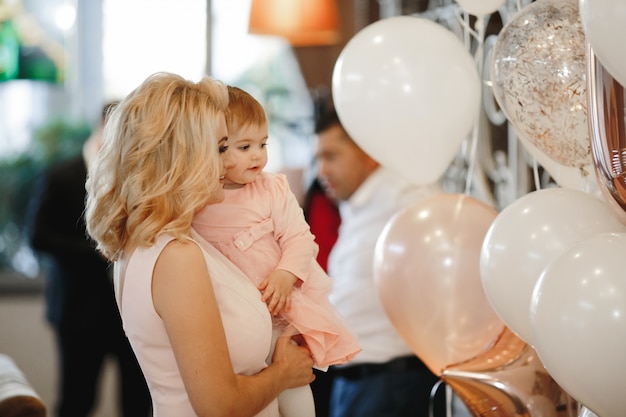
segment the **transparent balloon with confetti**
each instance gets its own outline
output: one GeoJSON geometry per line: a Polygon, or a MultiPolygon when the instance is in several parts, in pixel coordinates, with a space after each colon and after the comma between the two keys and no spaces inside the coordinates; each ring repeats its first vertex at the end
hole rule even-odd
{"type": "Polygon", "coordinates": [[[578,0],[538,0],[521,9],[502,29],[494,46],[491,64],[491,76],[495,98],[523,143],[560,166],[579,168],[582,174],[593,174],[587,119],[585,68],[585,38],[578,10],[578,0]]]}

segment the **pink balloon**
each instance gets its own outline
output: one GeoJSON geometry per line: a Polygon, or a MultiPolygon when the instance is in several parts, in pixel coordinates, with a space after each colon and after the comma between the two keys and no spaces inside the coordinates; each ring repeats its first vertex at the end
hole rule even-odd
{"type": "Polygon", "coordinates": [[[482,287],[479,272],[480,250],[486,232],[498,213],[495,209],[473,198],[460,194],[441,194],[421,201],[397,214],[390,220],[377,243],[374,262],[374,274],[382,304],[393,325],[411,348],[435,374],[440,375],[443,369],[449,365],[469,359],[484,351],[501,333],[504,326],[490,306],[482,287]]]}

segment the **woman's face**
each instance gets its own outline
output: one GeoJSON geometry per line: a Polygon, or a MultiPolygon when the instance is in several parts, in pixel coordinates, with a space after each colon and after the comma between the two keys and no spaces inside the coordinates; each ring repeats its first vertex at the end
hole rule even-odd
{"type": "Polygon", "coordinates": [[[216,192],[216,201],[222,201],[224,197],[223,189],[225,181],[225,176],[228,169],[234,165],[233,159],[230,150],[229,152],[228,134],[225,117],[223,114],[219,117],[217,131],[219,155],[219,161],[220,165],[219,174],[220,172],[219,181],[220,186],[217,194],[216,192]]]}
{"type": "Polygon", "coordinates": [[[214,204],[224,202],[224,183],[227,170],[229,166],[233,165],[232,158],[228,149],[228,131],[226,127],[226,119],[223,113],[219,118],[217,125],[216,135],[217,139],[217,144],[219,155],[219,171],[218,184],[208,181],[208,200],[205,204],[214,204]]]}

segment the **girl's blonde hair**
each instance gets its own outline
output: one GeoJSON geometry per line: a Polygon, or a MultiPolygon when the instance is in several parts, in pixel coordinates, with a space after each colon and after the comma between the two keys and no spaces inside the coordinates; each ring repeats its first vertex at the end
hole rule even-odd
{"type": "Polygon", "coordinates": [[[232,86],[228,86],[229,103],[226,112],[226,120],[228,128],[237,130],[251,126],[260,126],[266,124],[267,120],[265,112],[261,104],[249,93],[237,87],[232,86]]]}
{"type": "Polygon", "coordinates": [[[103,131],[103,147],[89,169],[87,184],[87,201],[86,216],[88,232],[97,243],[99,249],[109,260],[116,260],[125,246],[151,246],[161,232],[183,239],[189,235],[192,218],[195,212],[207,204],[218,202],[223,198],[219,178],[221,169],[218,146],[218,121],[223,115],[229,100],[226,85],[205,76],[198,84],[171,73],[158,73],[149,77],[114,108],[103,131]]]}

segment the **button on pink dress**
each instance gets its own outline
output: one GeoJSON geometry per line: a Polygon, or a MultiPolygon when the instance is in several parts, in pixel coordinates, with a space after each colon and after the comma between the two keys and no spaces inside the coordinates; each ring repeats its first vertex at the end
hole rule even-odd
{"type": "MultiPolygon", "coordinates": [[[[195,417],[166,332],[162,320],[153,308],[151,286],[154,266],[162,250],[173,238],[167,235],[161,235],[153,247],[136,249],[127,262],[126,270],[122,277],[119,265],[115,264],[115,279],[116,295],[123,322],[123,326],[146,378],[152,396],[154,417],[195,417]]],[[[258,297],[258,291],[244,274],[218,251],[205,242],[199,242],[202,237],[194,236],[202,248],[213,286],[224,326],[230,355],[235,373],[245,375],[256,374],[267,366],[265,361],[271,346],[272,322],[266,306],[258,297]]],[[[276,399],[257,416],[259,417],[279,417],[276,399]]],[[[171,277],[176,280],[185,277],[171,277]]]]}
{"type": "Polygon", "coordinates": [[[315,260],[318,249],[302,211],[289,187],[285,175],[263,172],[254,182],[233,190],[226,190],[224,203],[208,205],[195,216],[193,226],[200,235],[210,242],[245,272],[255,286],[259,285],[272,270],[281,269],[289,271],[302,280],[302,285],[293,289],[291,310],[281,313],[282,319],[293,326],[302,334],[312,353],[317,367],[324,368],[330,365],[346,363],[360,351],[358,343],[345,326],[328,299],[328,294],[332,281],[315,260]]]}

